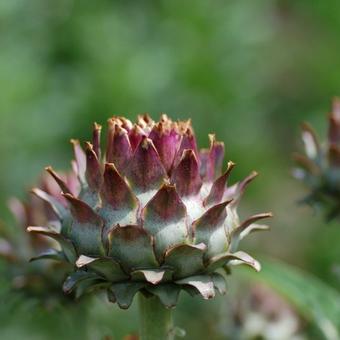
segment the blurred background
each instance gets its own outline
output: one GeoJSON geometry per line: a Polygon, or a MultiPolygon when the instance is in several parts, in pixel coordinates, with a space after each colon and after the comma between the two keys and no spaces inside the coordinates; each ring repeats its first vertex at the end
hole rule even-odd
{"type": "MultiPolygon", "coordinates": [[[[13,196],[24,198],[29,188],[34,185],[43,168],[51,164],[57,169],[69,169],[72,155],[69,139],[78,138],[83,141],[90,139],[92,122],[104,124],[111,115],[124,115],[133,120],[140,113],[148,112],[155,120],[163,111],[173,118],[191,118],[201,147],[208,146],[207,133],[214,132],[226,145],[226,161],[230,159],[238,164],[231,180],[236,181],[256,169],[260,175],[247,191],[241,206],[241,216],[272,210],[276,217],[270,222],[272,231],[255,235],[242,246],[254,256],[275,258],[309,272],[336,289],[339,285],[331,269],[336,260],[340,261],[340,228],[334,223],[326,225],[322,217],[296,203],[305,193],[303,186],[291,177],[292,151],[301,150],[299,126],[302,121],[309,121],[323,138],[326,133],[326,117],[333,96],[340,95],[340,19],[340,5],[339,1],[279,0],[150,1],[30,0],[1,0],[0,7],[0,215],[3,223],[10,224],[14,222],[7,208],[7,199],[13,196]]],[[[1,339],[53,339],[61,335],[75,340],[78,336],[70,331],[81,327],[70,316],[61,319],[62,310],[53,313],[39,310],[33,303],[9,313],[7,306],[1,306],[1,339]]],[[[237,339],[228,333],[228,316],[224,310],[239,293],[207,303],[183,296],[177,312],[179,326],[186,329],[188,339],[237,339]]],[[[97,301],[91,309],[92,317],[83,324],[89,324],[92,339],[102,339],[104,335],[117,339],[136,331],[136,306],[126,312],[97,301]]],[[[242,270],[237,270],[230,281],[231,291],[242,279],[242,270]]]]}

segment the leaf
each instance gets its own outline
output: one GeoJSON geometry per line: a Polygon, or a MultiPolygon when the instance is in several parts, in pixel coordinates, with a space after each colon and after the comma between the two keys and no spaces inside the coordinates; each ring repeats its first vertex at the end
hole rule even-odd
{"type": "Polygon", "coordinates": [[[298,268],[273,259],[261,260],[262,266],[262,273],[254,275],[252,271],[242,271],[246,279],[251,278],[265,283],[268,285],[294,305],[297,310],[303,317],[312,322],[320,329],[326,339],[331,340],[336,340],[340,338],[340,294],[334,289],[326,283],[309,273],[307,273],[298,268]]]}

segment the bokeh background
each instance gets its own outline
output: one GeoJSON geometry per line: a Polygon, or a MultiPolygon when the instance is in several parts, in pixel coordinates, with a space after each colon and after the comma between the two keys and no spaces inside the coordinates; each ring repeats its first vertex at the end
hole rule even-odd
{"type": "MultiPolygon", "coordinates": [[[[273,211],[275,215],[270,233],[257,234],[243,246],[254,255],[274,257],[304,269],[337,288],[338,283],[331,270],[334,261],[340,259],[340,230],[335,223],[326,225],[322,218],[310,209],[296,204],[306,190],[291,177],[292,152],[300,149],[299,126],[302,121],[310,121],[323,137],[326,133],[326,117],[333,96],[340,95],[340,19],[340,4],[337,0],[322,1],[256,0],[123,1],[59,0],[1,0],[0,6],[0,212],[2,221],[10,225],[13,220],[7,208],[7,198],[14,196],[23,198],[45,166],[50,164],[59,169],[69,169],[72,154],[69,140],[74,137],[84,141],[90,138],[92,121],[105,124],[108,117],[119,114],[134,119],[138,113],[149,112],[154,119],[163,111],[174,118],[191,118],[201,147],[208,145],[207,134],[213,132],[226,143],[227,157],[238,164],[232,178],[235,182],[255,169],[261,174],[247,192],[240,210],[242,216],[263,211],[273,211]]],[[[125,312],[98,302],[92,308],[92,320],[76,321],[70,317],[62,318],[63,309],[56,314],[39,311],[29,304],[10,314],[5,306],[1,307],[1,339],[52,339],[58,336],[75,340],[78,336],[70,330],[94,323],[92,339],[100,339],[104,333],[118,339],[136,330],[136,306],[125,312]]],[[[227,301],[225,297],[207,303],[182,297],[178,313],[180,326],[187,329],[189,339],[221,339],[227,338],[224,326],[228,323],[220,309],[227,301]]]]}

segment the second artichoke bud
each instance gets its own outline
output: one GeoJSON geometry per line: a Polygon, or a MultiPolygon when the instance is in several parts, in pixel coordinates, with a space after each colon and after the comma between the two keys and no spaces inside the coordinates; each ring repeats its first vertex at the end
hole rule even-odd
{"type": "Polygon", "coordinates": [[[310,190],[310,194],[305,198],[305,202],[317,208],[321,208],[325,211],[326,215],[329,220],[340,216],[340,99],[335,98],[333,104],[331,112],[328,119],[328,137],[325,143],[321,144],[314,130],[309,124],[305,123],[302,126],[302,139],[304,143],[305,150],[305,154],[295,154],[295,160],[298,166],[294,173],[295,177],[304,181],[310,190]]]}

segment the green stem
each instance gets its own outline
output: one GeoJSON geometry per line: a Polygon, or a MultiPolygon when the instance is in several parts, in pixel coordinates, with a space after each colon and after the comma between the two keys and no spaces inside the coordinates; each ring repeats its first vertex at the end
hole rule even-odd
{"type": "Polygon", "coordinates": [[[140,294],[139,297],[139,308],[140,340],[173,340],[174,338],[173,331],[172,312],[170,309],[166,309],[161,303],[159,299],[155,296],[147,298],[140,294]]]}

